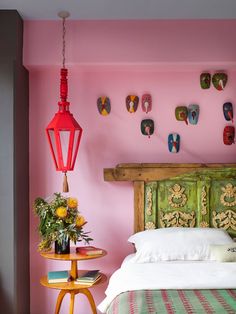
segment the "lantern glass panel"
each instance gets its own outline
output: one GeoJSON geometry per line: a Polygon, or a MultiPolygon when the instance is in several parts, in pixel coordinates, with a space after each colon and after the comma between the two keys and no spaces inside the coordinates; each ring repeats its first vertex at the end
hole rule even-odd
{"type": "Polygon", "coordinates": [[[59,133],[61,145],[62,157],[63,166],[65,167],[69,166],[70,168],[70,165],[67,165],[68,157],[69,148],[70,138],[70,131],[66,130],[60,130],[59,133]]]}
{"type": "Polygon", "coordinates": [[[79,144],[78,142],[80,138],[81,132],[81,130],[75,130],[74,137],[74,142],[72,156],[72,164],[73,168],[76,160],[76,158],[78,151],[78,144],[79,144]]]}
{"type": "Polygon", "coordinates": [[[57,169],[58,167],[58,162],[57,157],[58,157],[56,145],[55,135],[54,130],[48,130],[49,138],[50,136],[50,141],[52,148],[52,152],[56,167],[57,169]]]}

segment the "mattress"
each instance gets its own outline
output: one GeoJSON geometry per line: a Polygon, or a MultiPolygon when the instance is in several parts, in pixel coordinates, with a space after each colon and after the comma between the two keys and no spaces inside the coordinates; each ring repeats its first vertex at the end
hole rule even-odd
{"type": "Polygon", "coordinates": [[[105,298],[99,305],[98,308],[102,313],[106,313],[112,301],[120,294],[128,291],[151,290],[210,290],[236,289],[236,263],[224,263],[213,261],[171,261],[152,263],[131,263],[129,257],[128,257],[119,269],[113,273],[110,279],[105,298]]]}

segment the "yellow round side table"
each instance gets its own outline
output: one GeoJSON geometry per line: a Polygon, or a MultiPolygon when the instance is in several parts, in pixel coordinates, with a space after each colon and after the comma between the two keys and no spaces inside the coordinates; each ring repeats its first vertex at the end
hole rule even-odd
{"type": "Polygon", "coordinates": [[[55,254],[55,252],[47,252],[41,253],[41,256],[45,258],[50,259],[64,261],[71,261],[71,267],[70,271],[71,281],[64,283],[48,283],[47,276],[43,276],[40,280],[40,283],[44,286],[49,288],[56,289],[60,290],[57,300],[55,311],[55,314],[59,314],[60,308],[64,297],[68,292],[70,295],[70,307],[69,314],[73,314],[74,308],[74,303],[75,295],[80,293],[85,295],[88,299],[93,314],[97,314],[96,306],[92,295],[89,289],[97,286],[105,282],[107,279],[106,275],[101,274],[101,279],[90,286],[75,283],[75,279],[82,274],[88,270],[78,270],[77,265],[78,261],[100,258],[106,255],[107,253],[104,249],[102,253],[98,255],[88,256],[82,255],[75,252],[75,248],[71,248],[71,253],[67,254],[55,254]]]}

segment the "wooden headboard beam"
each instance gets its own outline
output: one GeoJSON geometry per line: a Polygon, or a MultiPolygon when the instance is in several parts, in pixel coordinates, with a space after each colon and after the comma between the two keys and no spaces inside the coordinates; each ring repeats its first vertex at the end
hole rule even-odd
{"type": "Polygon", "coordinates": [[[144,229],[144,186],[144,181],[138,181],[134,182],[134,233],[145,230],[144,229]]]}
{"type": "Polygon", "coordinates": [[[160,164],[148,164],[142,163],[144,164],[119,164],[114,168],[104,168],[104,181],[146,181],[164,180],[172,177],[172,178],[180,175],[195,172],[201,171],[208,168],[212,169],[232,168],[236,168],[236,164],[193,164],[195,163],[189,164],[164,164],[166,163],[160,164]]]}

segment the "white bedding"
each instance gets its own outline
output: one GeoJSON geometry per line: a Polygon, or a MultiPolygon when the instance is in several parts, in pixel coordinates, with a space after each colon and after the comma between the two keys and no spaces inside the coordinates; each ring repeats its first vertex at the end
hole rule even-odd
{"type": "Polygon", "coordinates": [[[104,314],[109,305],[117,295],[123,292],[132,290],[151,289],[216,289],[214,288],[223,289],[236,289],[236,263],[223,263],[212,261],[170,261],[164,262],[136,264],[129,262],[130,257],[127,256],[120,269],[114,272],[110,279],[108,287],[105,293],[107,297],[99,304],[98,309],[104,314]]]}

